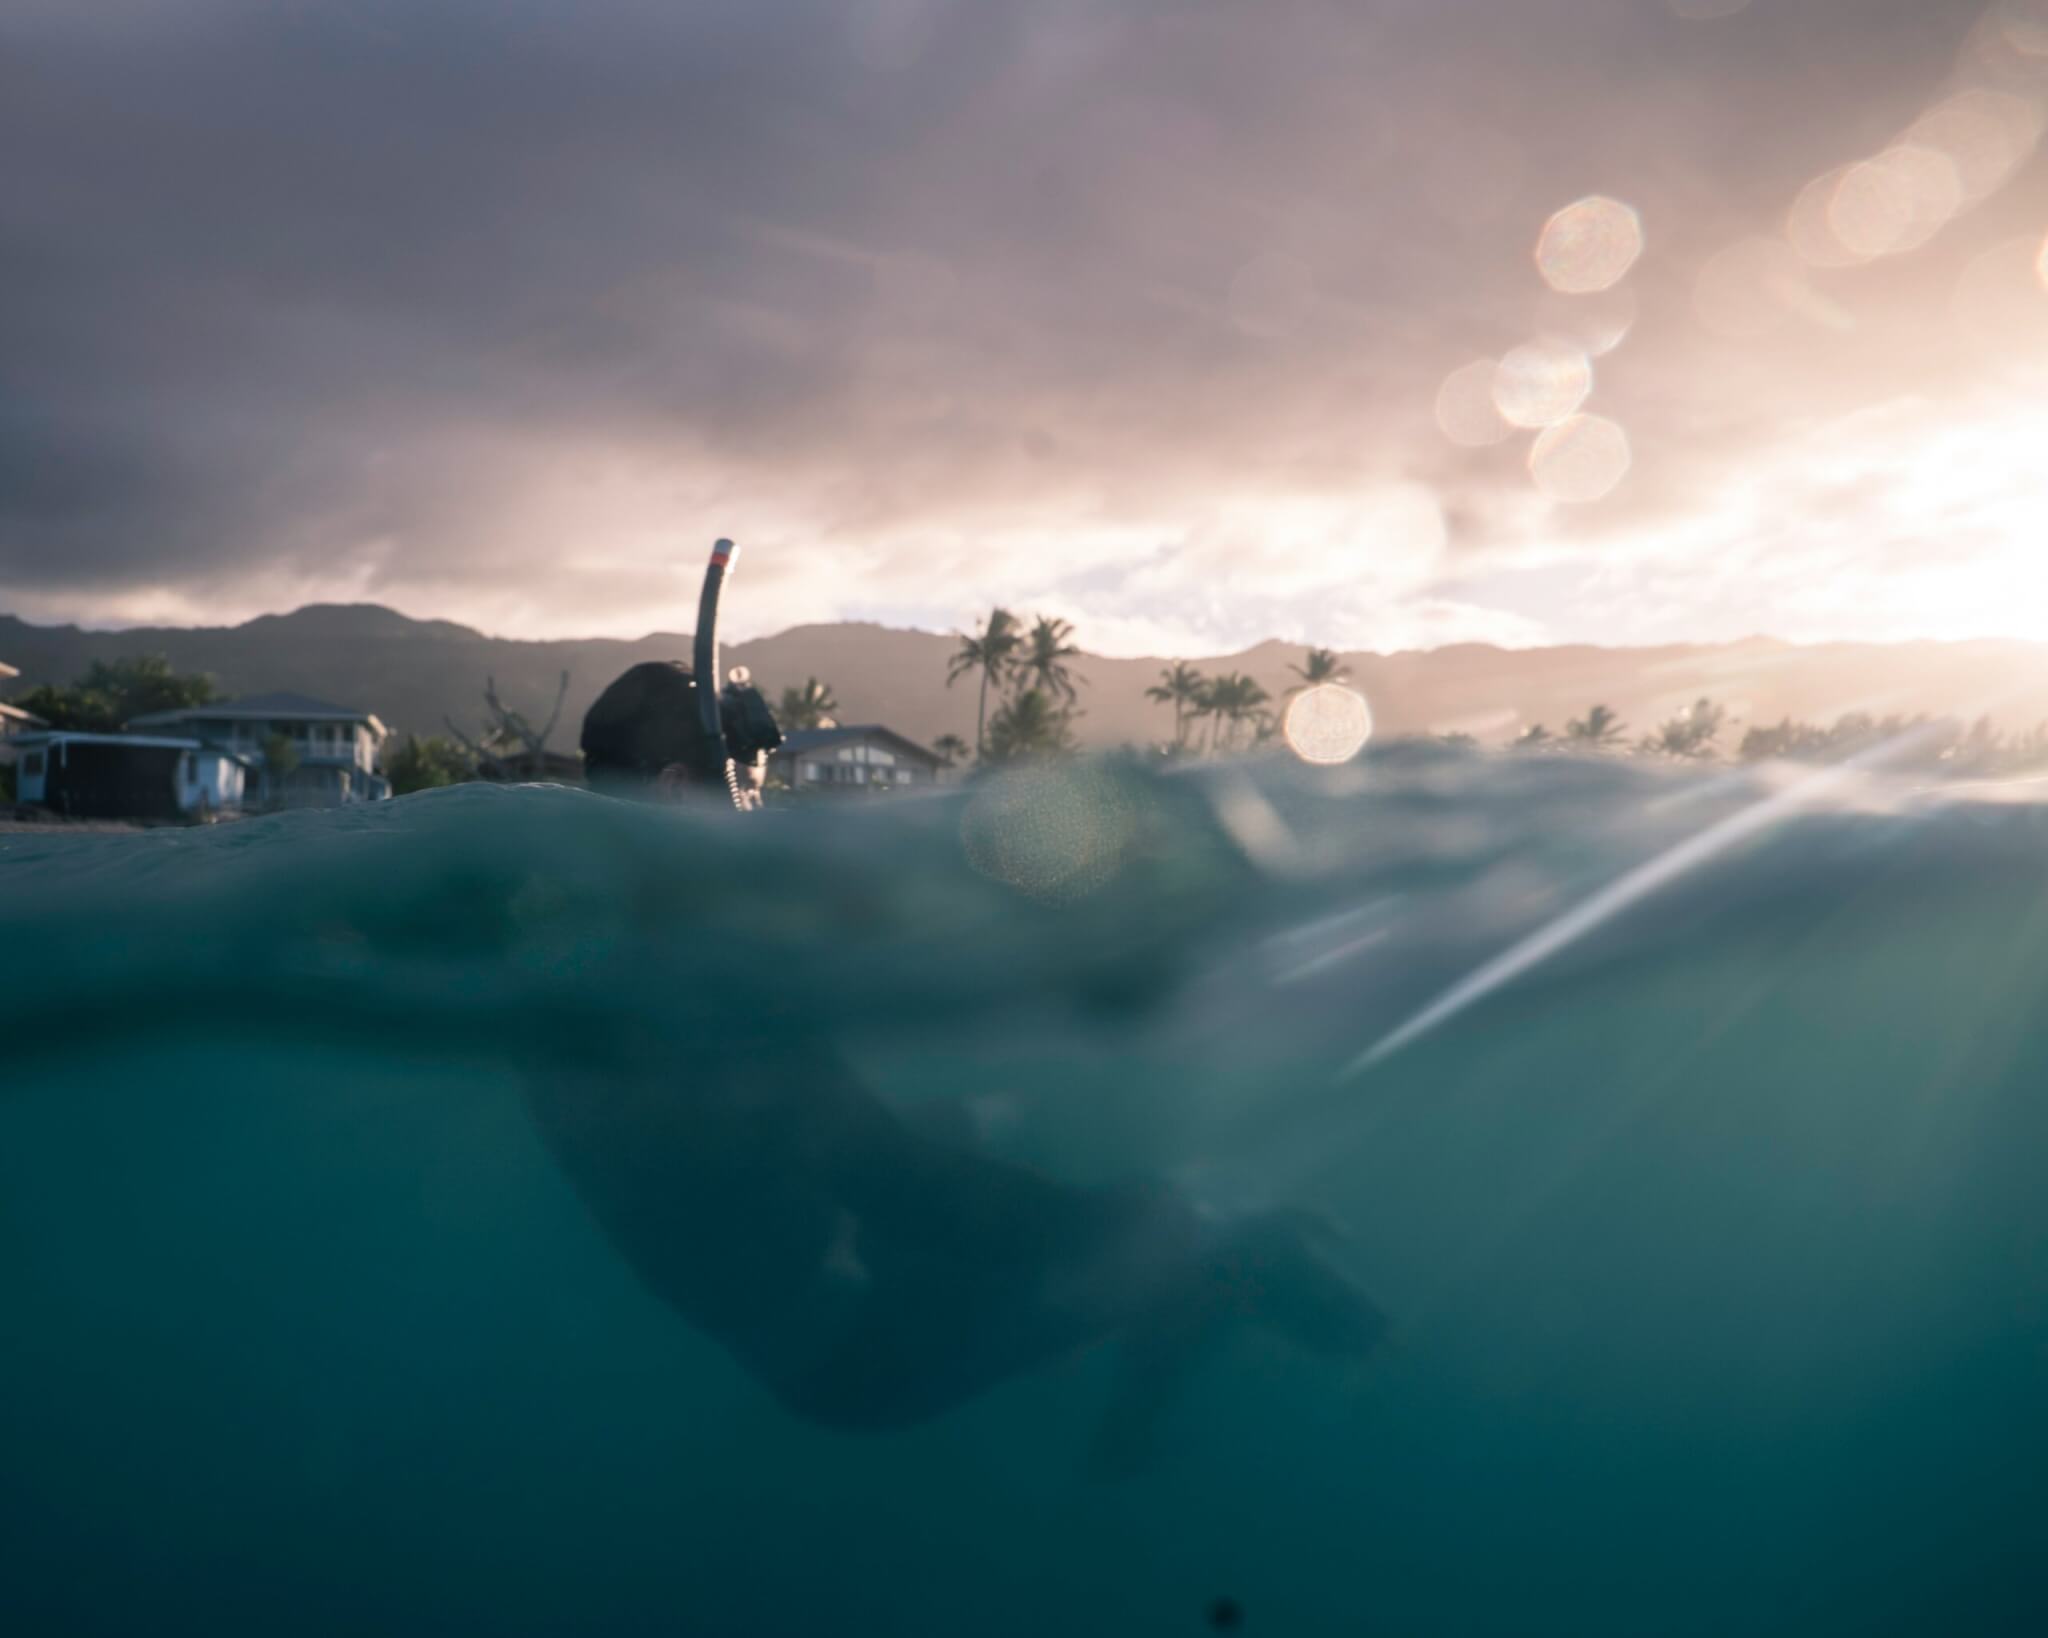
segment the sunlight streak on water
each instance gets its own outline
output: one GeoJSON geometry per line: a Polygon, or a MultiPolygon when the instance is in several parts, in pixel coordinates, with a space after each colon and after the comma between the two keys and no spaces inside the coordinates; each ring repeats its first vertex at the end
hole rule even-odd
{"type": "Polygon", "coordinates": [[[1868,771],[1928,741],[1937,729],[1926,725],[1908,731],[1839,766],[1821,769],[1698,832],[1624,875],[1472,971],[1353,1059],[1342,1073],[1345,1080],[1366,1072],[1648,897],[1807,806],[1827,798],[1868,771]]]}

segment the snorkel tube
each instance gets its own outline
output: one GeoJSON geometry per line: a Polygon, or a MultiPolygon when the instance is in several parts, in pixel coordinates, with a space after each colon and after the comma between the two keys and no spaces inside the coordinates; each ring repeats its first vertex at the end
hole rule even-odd
{"type": "Polygon", "coordinates": [[[702,585],[694,642],[694,676],[700,727],[721,770],[735,807],[745,812],[750,806],[740,791],[736,767],[727,745],[722,722],[717,627],[720,600],[726,575],[738,551],[732,540],[721,538],[715,543],[702,585]]]}

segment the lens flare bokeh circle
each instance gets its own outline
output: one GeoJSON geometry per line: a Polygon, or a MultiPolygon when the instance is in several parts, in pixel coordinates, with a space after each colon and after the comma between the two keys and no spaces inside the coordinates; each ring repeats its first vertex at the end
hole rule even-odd
{"type": "Polygon", "coordinates": [[[1557,424],[1578,411],[1594,385],[1592,367],[1582,351],[1553,342],[1535,342],[1518,346],[1505,355],[1495,368],[1493,386],[1495,406],[1502,417],[1515,426],[1533,430],[1557,424]]]}
{"type": "Polygon", "coordinates": [[[1435,404],[1435,415],[1439,428],[1448,439],[1462,447],[1475,448],[1496,444],[1509,436],[1513,429],[1500,413],[1493,396],[1497,361],[1481,358],[1448,373],[1440,385],[1435,404]]]}
{"type": "Polygon", "coordinates": [[[1359,693],[1337,683],[1322,683],[1303,690],[1288,704],[1283,721],[1283,736],[1290,749],[1306,763],[1332,767],[1352,760],[1371,738],[1373,723],[1369,705],[1359,693]]]}
{"type": "Polygon", "coordinates": [[[1632,461],[1626,432],[1616,423],[1599,415],[1579,414],[1544,431],[1536,441],[1529,456],[1530,473],[1538,489],[1548,498],[1567,503],[1583,504],[1601,500],[1622,481],[1632,461]]]}
{"type": "Polygon", "coordinates": [[[1590,196],[1563,207],[1547,220],[1541,232],[1535,254],[1539,272],[1552,289],[1567,294],[1589,294],[1608,290],[1626,276],[1643,251],[1643,235],[1639,215],[1624,203],[1606,196],[1590,196]]]}

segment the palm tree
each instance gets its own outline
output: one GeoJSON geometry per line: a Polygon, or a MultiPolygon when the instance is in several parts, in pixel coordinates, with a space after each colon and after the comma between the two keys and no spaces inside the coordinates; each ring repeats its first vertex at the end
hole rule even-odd
{"type": "Polygon", "coordinates": [[[1607,749],[1618,743],[1624,732],[1624,725],[1616,713],[1603,704],[1595,704],[1584,719],[1572,719],[1567,726],[1567,739],[1577,747],[1593,749],[1607,749]]]}
{"type": "Polygon", "coordinates": [[[1301,681],[1289,687],[1286,693],[1290,696],[1306,688],[1330,682],[1342,682],[1348,678],[1349,671],[1335,651],[1311,646],[1307,651],[1305,665],[1289,667],[1301,681]]]}
{"type": "Polygon", "coordinates": [[[1069,641],[1073,633],[1073,626],[1065,620],[1040,616],[1031,630],[1014,668],[1020,680],[1042,691],[1050,698],[1073,703],[1076,697],[1076,689],[1066,661],[1082,652],[1069,641]]]}
{"type": "MultiPolygon", "coordinates": [[[[1259,710],[1270,702],[1270,694],[1255,680],[1236,671],[1213,680],[1208,689],[1205,701],[1207,712],[1229,727],[1219,737],[1226,748],[1236,748],[1241,727],[1248,718],[1255,718],[1259,710]]],[[[1212,733],[1212,745],[1218,737],[1212,733]]]]}
{"type": "Polygon", "coordinates": [[[1204,755],[1214,752],[1222,716],[1219,699],[1220,678],[1204,678],[1188,711],[1190,722],[1198,722],[1206,718],[1208,725],[1208,736],[1202,748],[1204,755]]]}
{"type": "Polygon", "coordinates": [[[986,699],[991,682],[1000,685],[1013,666],[1023,639],[1015,616],[1005,609],[997,608],[991,612],[984,632],[978,637],[961,634],[961,645],[950,661],[947,682],[949,687],[963,675],[980,672],[980,695],[977,719],[977,754],[986,752],[986,699]]]}
{"type": "Polygon", "coordinates": [[[1073,749],[1070,714],[1056,706],[1050,695],[1036,687],[1026,687],[1001,707],[989,725],[987,756],[990,761],[998,763],[1060,755],[1073,749]]]}
{"type": "Polygon", "coordinates": [[[1660,725],[1656,735],[1644,738],[1640,748],[1645,754],[1660,754],[1689,759],[1702,759],[1713,755],[1713,743],[1725,720],[1725,709],[1705,697],[1675,717],[1660,725]]]}
{"type": "Polygon", "coordinates": [[[1206,681],[1201,672],[1185,662],[1177,662],[1160,670],[1161,681],[1146,690],[1146,697],[1158,703],[1169,703],[1173,706],[1175,719],[1174,742],[1176,749],[1185,749],[1187,723],[1191,712],[1201,701],[1206,681]]]}
{"type": "MultiPolygon", "coordinates": [[[[1270,693],[1253,679],[1247,676],[1239,679],[1232,714],[1234,727],[1239,730],[1248,721],[1256,727],[1260,718],[1268,714],[1264,709],[1271,701],[1270,693]]],[[[1238,737],[1234,731],[1233,742],[1238,737]]]]}
{"type": "Polygon", "coordinates": [[[966,741],[957,735],[949,733],[941,736],[933,742],[933,748],[942,758],[948,767],[954,765],[972,749],[966,741]]]}
{"type": "Polygon", "coordinates": [[[835,726],[834,719],[840,707],[830,686],[813,677],[808,678],[802,689],[786,685],[781,694],[779,715],[784,725],[793,731],[835,726]]]}
{"type": "Polygon", "coordinates": [[[1553,741],[1553,737],[1545,725],[1539,722],[1532,724],[1521,732],[1512,742],[1513,748],[1526,750],[1547,748],[1553,741]]]}

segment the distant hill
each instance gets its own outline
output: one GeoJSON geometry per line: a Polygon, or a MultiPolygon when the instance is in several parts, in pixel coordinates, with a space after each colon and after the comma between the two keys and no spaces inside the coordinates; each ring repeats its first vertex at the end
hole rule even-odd
{"type": "MultiPolygon", "coordinates": [[[[1351,655],[1352,681],[1369,697],[1383,733],[1468,732],[1489,743],[1504,740],[1533,720],[1557,730],[1596,701],[1611,705],[1638,732],[1704,694],[1725,704],[1737,725],[1783,717],[1829,720],[1849,710],[1988,714],[2008,725],[2048,719],[2048,646],[2016,642],[1795,645],[1755,638],[1741,643],[1628,649],[1573,646],[1519,651],[1464,644],[1423,652],[1351,655]]],[[[573,749],[582,713],[604,685],[630,665],[651,658],[688,658],[691,638],[683,634],[535,642],[493,638],[452,622],[416,620],[375,605],[316,605],[226,628],[139,628],[110,633],[37,626],[0,614],[0,658],[21,670],[7,692],[75,679],[93,660],[161,652],[180,670],[208,672],[231,694],[291,689],[374,711],[398,732],[441,732],[445,716],[473,732],[481,723],[484,680],[493,675],[508,706],[544,714],[565,668],[572,680],[557,746],[573,749]]],[[[813,674],[833,685],[846,722],[882,721],[924,743],[948,731],[973,739],[976,695],[971,682],[945,687],[946,664],[957,640],[939,634],[846,623],[805,626],[724,649],[726,664],[747,664],[770,695],[813,674]]],[[[1083,740],[1097,745],[1149,741],[1170,733],[1170,712],[1143,697],[1165,660],[1088,657],[1080,659],[1083,740]]],[[[1206,670],[1246,671],[1278,696],[1302,649],[1269,641],[1237,654],[1195,660],[1206,670]]]]}

